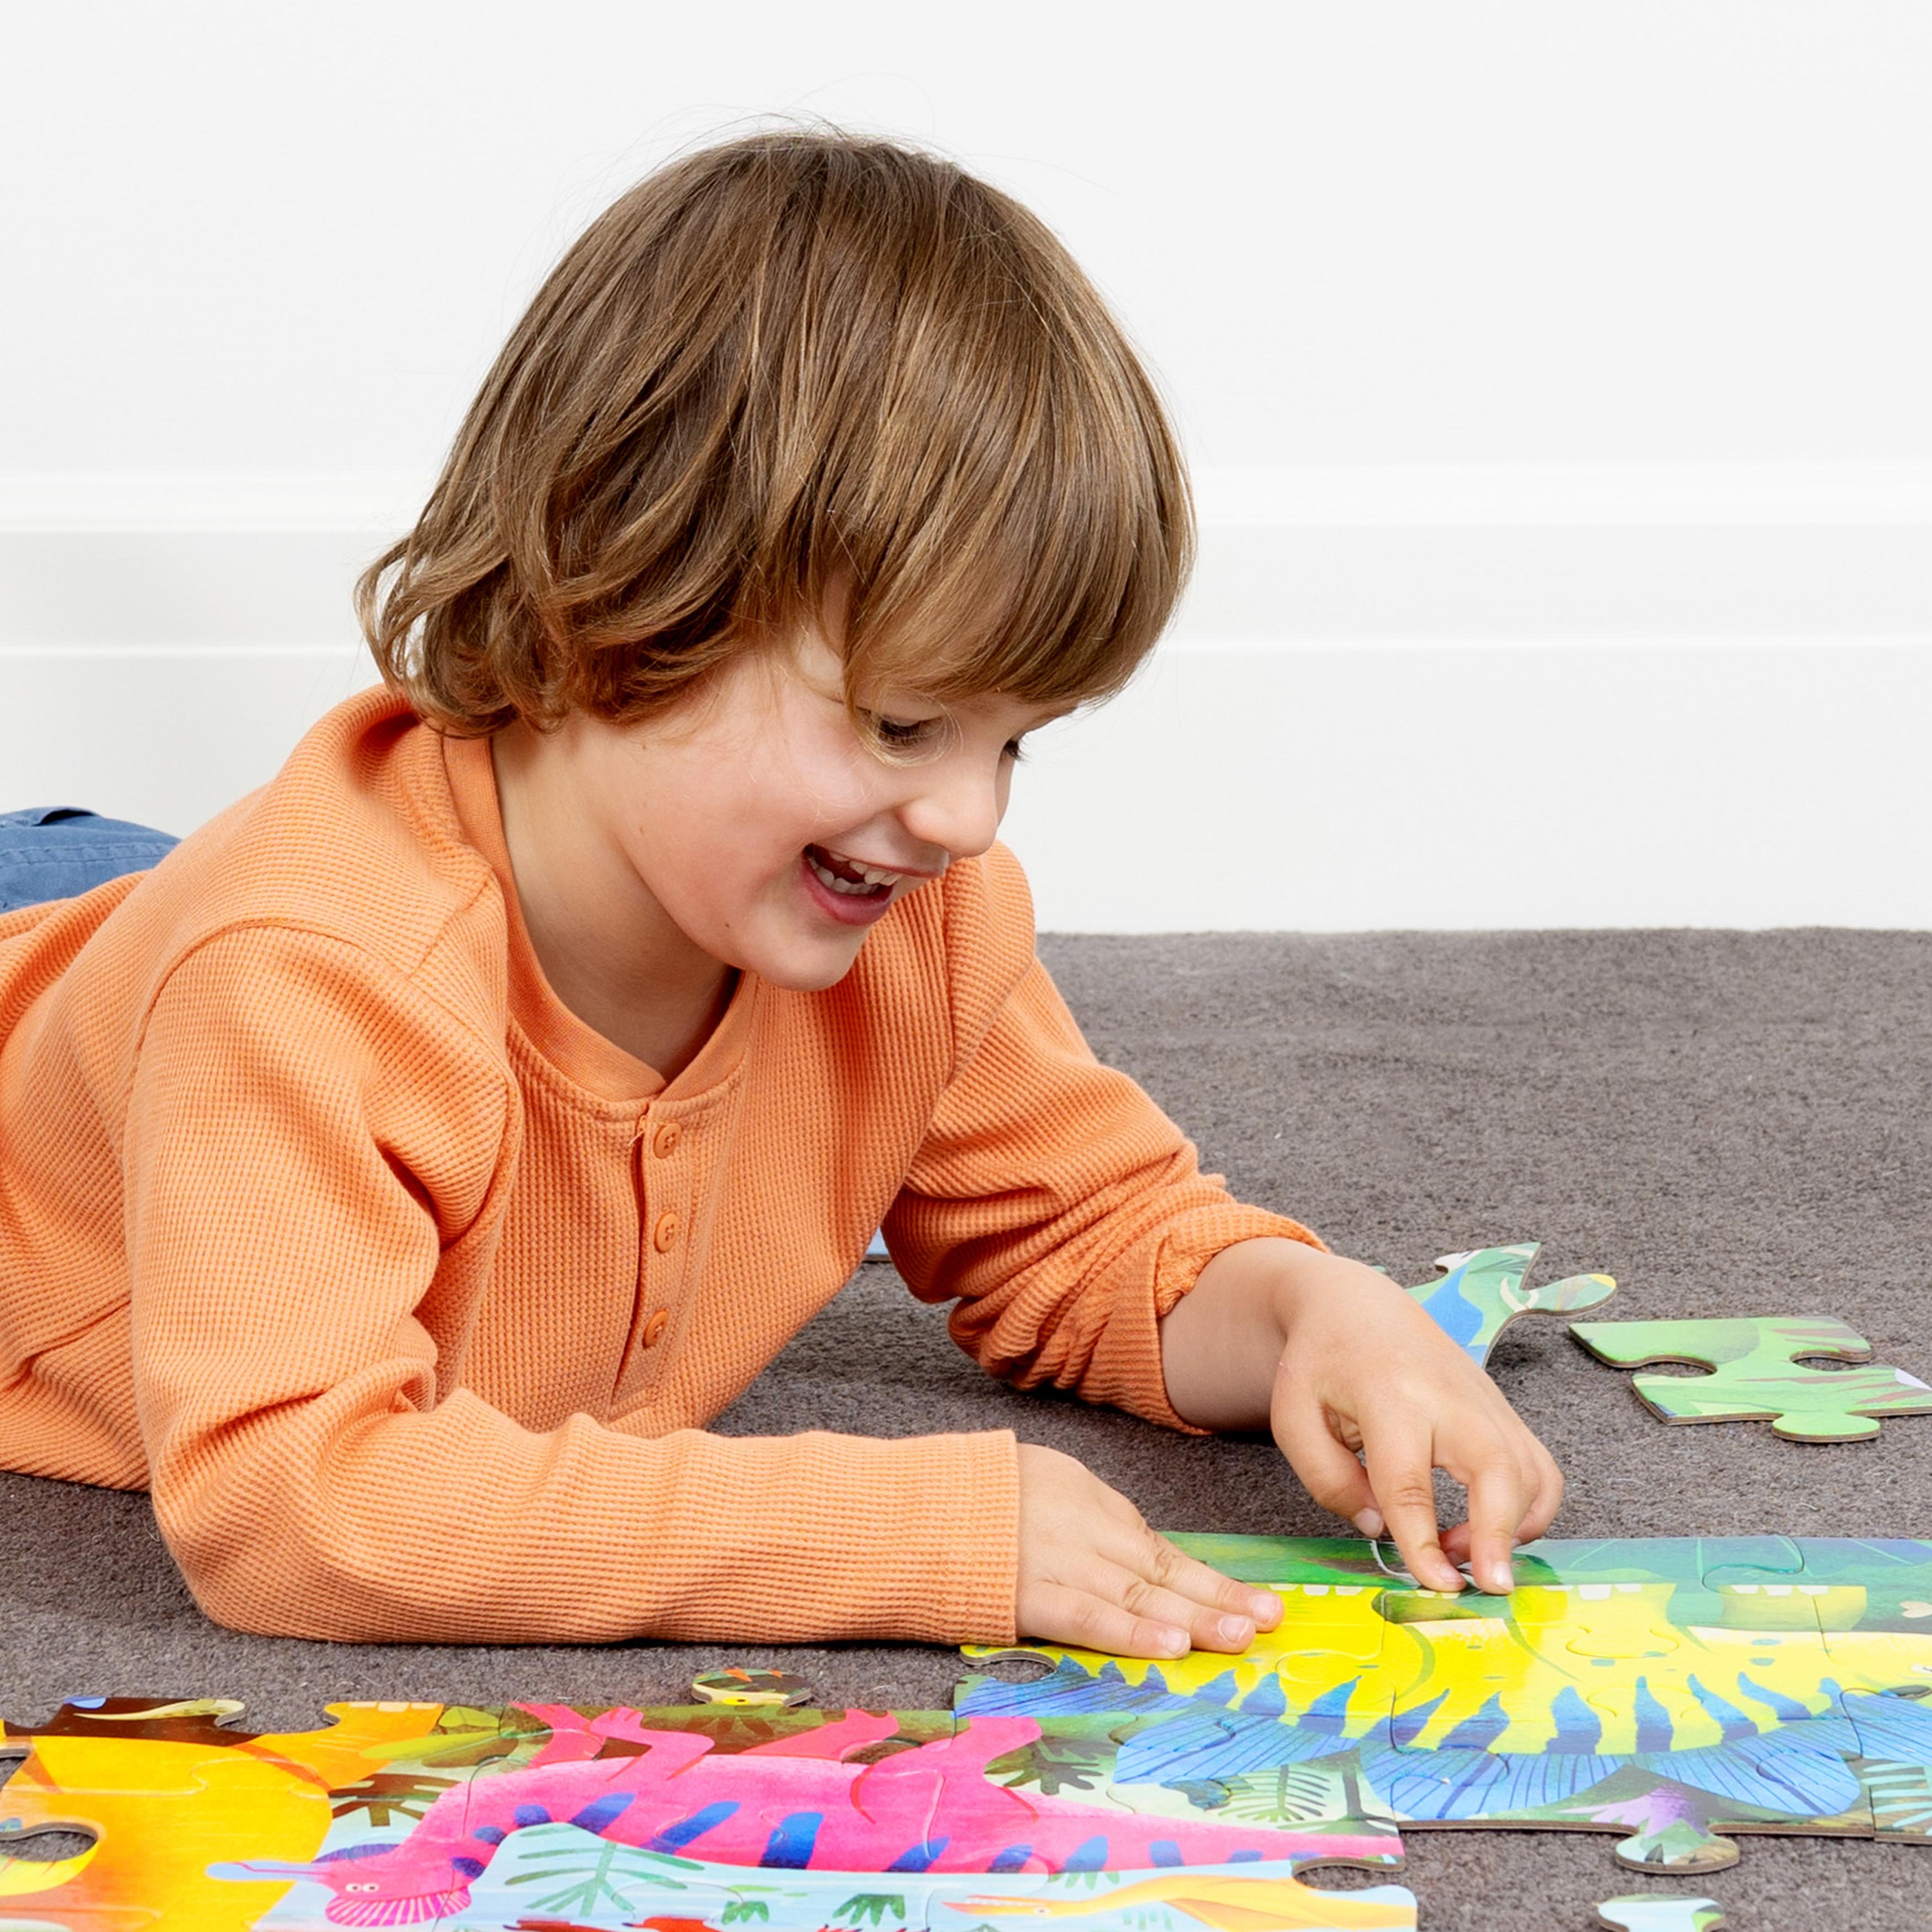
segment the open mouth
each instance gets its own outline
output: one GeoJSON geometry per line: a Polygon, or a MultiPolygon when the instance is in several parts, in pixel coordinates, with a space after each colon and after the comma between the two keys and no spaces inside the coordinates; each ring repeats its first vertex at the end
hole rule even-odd
{"type": "Polygon", "coordinates": [[[814,877],[830,892],[863,902],[880,901],[888,897],[904,874],[859,863],[815,844],[805,848],[804,857],[814,877]]]}

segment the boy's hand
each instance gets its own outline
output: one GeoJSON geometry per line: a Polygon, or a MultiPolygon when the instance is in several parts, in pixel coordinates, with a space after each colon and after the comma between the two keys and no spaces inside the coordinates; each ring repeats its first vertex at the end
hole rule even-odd
{"type": "Polygon", "coordinates": [[[1479,1588],[1502,1594],[1513,1588],[1511,1553],[1516,1541],[1542,1534],[1557,1510],[1563,1480],[1552,1458],[1491,1382],[1403,1291],[1361,1264],[1328,1256],[1333,1276],[1294,1298],[1276,1371],[1270,1421],[1276,1440],[1312,1497],[1372,1536],[1387,1528],[1409,1570],[1424,1587],[1453,1592],[1463,1586],[1455,1564],[1466,1560],[1479,1588]],[[1432,1475],[1442,1468],[1467,1490],[1468,1520],[1439,1535],[1432,1475]]]}
{"type": "Polygon", "coordinates": [[[1274,1593],[1234,1581],[1190,1557],[1148,1527],[1132,1504],[1073,1458],[1046,1448],[1023,1444],[1018,1447],[1019,1564],[1016,1623],[1021,1636],[1123,1655],[1157,1658],[1181,1656],[1193,1648],[1238,1654],[1248,1647],[1258,1628],[1272,1628],[1280,1620],[1282,1604],[1274,1593]]]}
{"type": "Polygon", "coordinates": [[[1552,1458],[1490,1381],[1401,1288],[1363,1264],[1287,1241],[1255,1240],[1222,1251],[1162,1324],[1163,1358],[1171,1400],[1186,1419],[1214,1428],[1257,1426],[1262,1409],[1276,1442],[1312,1497],[1369,1535],[1391,1534],[1410,1573],[1425,1587],[1454,1592],[1463,1586],[1456,1564],[1467,1561],[1479,1588],[1502,1594],[1511,1588],[1513,1546],[1544,1532],[1560,1503],[1563,1480],[1552,1458]],[[1432,1476],[1440,1467],[1468,1491],[1468,1521],[1438,1533],[1432,1476]]]}

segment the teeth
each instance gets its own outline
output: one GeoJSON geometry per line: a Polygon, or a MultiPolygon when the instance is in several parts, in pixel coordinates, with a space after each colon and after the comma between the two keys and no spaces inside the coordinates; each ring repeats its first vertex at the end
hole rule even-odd
{"type": "Polygon", "coordinates": [[[875,892],[880,886],[896,884],[902,875],[894,872],[863,866],[856,868],[863,874],[861,881],[847,880],[835,874],[807,852],[806,860],[816,877],[830,890],[848,896],[866,896],[875,892]]]}

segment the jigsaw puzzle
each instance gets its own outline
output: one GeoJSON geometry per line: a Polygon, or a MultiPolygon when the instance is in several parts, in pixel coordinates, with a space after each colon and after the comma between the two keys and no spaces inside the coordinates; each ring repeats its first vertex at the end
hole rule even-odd
{"type": "Polygon", "coordinates": [[[1570,1333],[1600,1360],[1622,1368],[1675,1361],[1708,1370],[1706,1376],[1638,1375],[1633,1385],[1646,1406],[1668,1424],[1770,1419],[1777,1435],[1795,1441],[1841,1443],[1878,1436],[1881,1418],[1932,1412],[1932,1387],[1902,1370],[1870,1363],[1871,1345],[1835,1317],[1800,1316],[1728,1319],[1571,1323],[1570,1333]],[[1798,1366],[1808,1357],[1868,1365],[1837,1372],[1798,1366]]]}
{"type": "Polygon", "coordinates": [[[1605,1274],[1570,1276],[1530,1290],[1522,1286],[1540,1246],[1534,1242],[1495,1246],[1440,1257],[1436,1265],[1444,1272],[1439,1279],[1406,1290],[1450,1338],[1458,1342],[1479,1367],[1486,1366],[1492,1348],[1505,1328],[1522,1315],[1568,1313],[1601,1306],[1616,1293],[1616,1282],[1605,1274]]]}
{"type": "MultiPolygon", "coordinates": [[[[699,1706],[644,1711],[523,1704],[496,1711],[419,1705],[334,1706],[332,1730],[268,1737],[219,1727],[234,1706],[160,1706],[68,1704],[48,1726],[7,1736],[19,1764],[8,1785],[0,1928],[56,1924],[65,1932],[140,1932],[142,1927],[320,1932],[335,1926],[426,1926],[449,1932],[652,1926],[670,1932],[743,1924],[796,1932],[836,1925],[897,1932],[995,1925],[1014,1917],[1095,1918],[1120,1904],[1149,1932],[1258,1921],[1287,1928],[1413,1928],[1414,1899],[1395,1886],[1334,1895],[1310,1889],[1295,1875],[1311,1858],[1348,1859],[1358,1849],[1349,1837],[1172,1808],[1172,1816],[1095,1801],[1079,1779],[1046,1777],[1040,1724],[1028,1718],[699,1706]],[[92,1838],[81,1856],[52,1864],[6,1857],[5,1843],[56,1826],[92,1838]]],[[[1358,1848],[1371,1865],[1391,1857],[1388,1834],[1365,1832],[1358,1848]]]]}
{"type": "Polygon", "coordinates": [[[1100,1724],[1114,1750],[1100,1774],[1114,1798],[1145,1810],[1181,1798],[1204,1816],[1265,1816],[1304,1832],[1501,1825],[1616,1832],[1618,1860],[1632,1868],[1694,1874],[1734,1862],[1736,1834],[1767,1832],[1932,1840],[1932,1542],[1772,1538],[1546,1540],[1522,1549],[1512,1596],[1437,1595],[1384,1570],[1362,1542],[1179,1534],[1174,1540],[1202,1559],[1283,1594],[1283,1622],[1238,1659],[1202,1653],[1165,1665],[1042,1646],[1012,1652],[1051,1666],[1035,1682],[971,1678],[958,1696],[962,1714],[1034,1714],[1047,1736],[1072,1718],[1100,1724]]]}
{"type": "MultiPolygon", "coordinates": [[[[232,1727],[234,1703],[76,1700],[32,1730],[4,1726],[0,1754],[14,1761],[0,1811],[0,1932],[322,1932],[344,1926],[416,1926],[444,1932],[722,1932],[725,1930],[988,1932],[1032,1918],[1174,1932],[1202,1926],[1268,1932],[1414,1927],[1414,1900],[1389,1879],[1406,1829],[1500,1826],[1610,1832],[1625,1864],[1664,1874],[1708,1871],[1736,1858],[1738,1836],[1769,1832],[1932,1841],[1932,1542],[1758,1538],[1559,1541],[1525,1546],[1510,1598],[1425,1592],[1354,1540],[1181,1536],[1191,1553],[1283,1595],[1285,1620],[1239,1658],[1202,1654],[1164,1665],[1062,1649],[1026,1649],[1045,1673],[1025,1683],[982,1674],[962,1684],[955,1712],[896,1712],[712,1705],[654,1708],[340,1704],[326,1730],[265,1736],[232,1727]],[[1366,1866],[1378,1882],[1358,1892],[1318,1891],[1299,1875],[1320,1862],[1366,1866]],[[50,1860],[17,1855],[48,1832],[76,1833],[80,1850],[50,1860]]],[[[1631,1925],[1696,1925],[1707,1900],[1610,1900],[1631,1925]]]]}

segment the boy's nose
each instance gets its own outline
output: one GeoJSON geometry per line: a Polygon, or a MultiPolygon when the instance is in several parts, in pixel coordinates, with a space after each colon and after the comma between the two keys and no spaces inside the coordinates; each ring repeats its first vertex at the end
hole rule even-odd
{"type": "Polygon", "coordinates": [[[960,770],[947,772],[934,770],[932,782],[902,809],[902,820],[908,832],[922,842],[942,848],[953,860],[974,857],[985,852],[994,841],[1004,814],[1007,788],[1004,771],[994,774],[960,770]]]}

